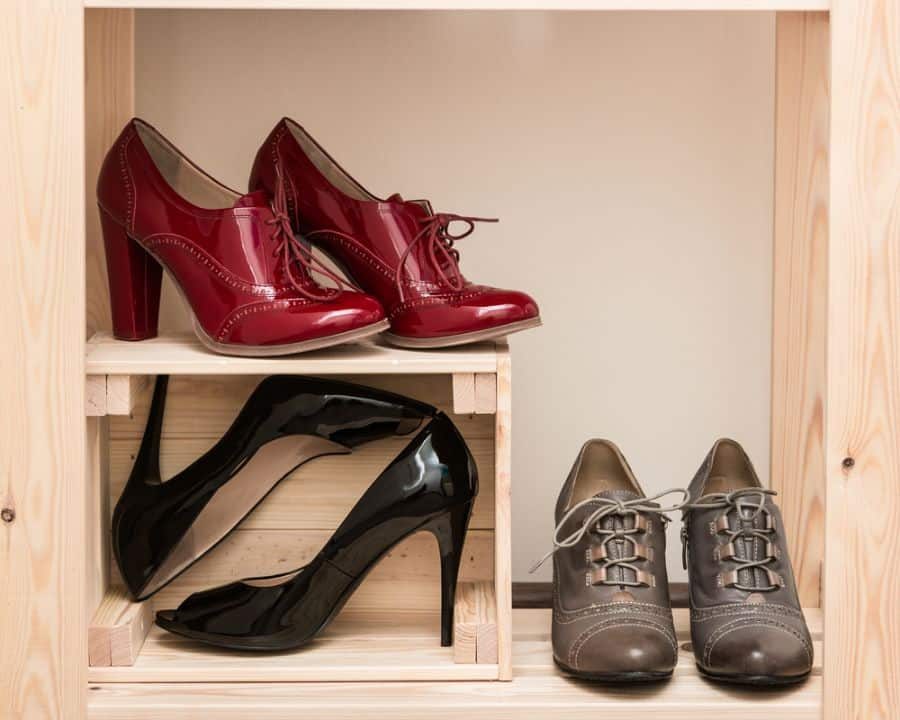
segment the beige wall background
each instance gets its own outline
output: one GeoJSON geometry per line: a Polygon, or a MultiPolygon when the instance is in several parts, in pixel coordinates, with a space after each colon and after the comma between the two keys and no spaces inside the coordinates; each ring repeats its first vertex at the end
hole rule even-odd
{"type": "MultiPolygon", "coordinates": [[[[233,188],[244,190],[256,147],[282,114],[296,118],[361,182],[379,196],[430,197],[439,210],[502,218],[462,242],[463,269],[471,279],[531,291],[540,302],[545,327],[513,338],[514,410],[513,568],[516,581],[550,579],[549,564],[533,577],[526,570],[550,545],[555,497],[579,447],[587,437],[609,437],[621,445],[648,494],[687,484],[716,436],[730,435],[744,443],[765,479],[768,475],[769,439],[774,77],[774,15],[767,13],[382,13],[140,11],[137,29],[137,110],[204,168],[233,188]]],[[[676,521],[669,535],[669,577],[683,579],[676,521]]],[[[174,293],[165,292],[168,318],[180,315],[174,293]]]]}

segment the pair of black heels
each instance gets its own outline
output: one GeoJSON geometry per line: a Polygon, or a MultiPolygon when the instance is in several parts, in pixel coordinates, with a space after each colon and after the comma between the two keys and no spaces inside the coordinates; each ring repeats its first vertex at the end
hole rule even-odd
{"type": "Polygon", "coordinates": [[[176,609],[157,612],[156,623],[173,633],[221,647],[249,650],[285,650],[302,646],[326,627],[381,557],[403,539],[421,530],[434,533],[440,549],[442,598],[441,644],[452,645],[454,597],[464,540],[477,488],[477,470],[469,449],[451,420],[432,406],[387,392],[335,381],[289,376],[270,376],[256,388],[225,435],[212,449],[170,480],[162,482],[159,465],[160,443],[168,378],[158,377],[145,433],[132,473],[115,509],[111,528],[114,552],[126,586],[136,599],[145,600],[170,582],[223,539],[288,474],[314,457],[345,453],[362,444],[382,438],[411,435],[412,439],[362,496],[322,550],[306,565],[290,573],[249,579],[191,595],[176,609]]]}

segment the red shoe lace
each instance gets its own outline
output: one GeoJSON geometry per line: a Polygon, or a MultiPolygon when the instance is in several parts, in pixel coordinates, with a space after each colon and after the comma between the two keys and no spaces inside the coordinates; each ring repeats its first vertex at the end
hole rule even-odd
{"type": "Polygon", "coordinates": [[[287,276],[294,288],[306,298],[316,301],[328,301],[336,299],[342,293],[342,286],[350,290],[358,289],[336,274],[315,257],[310,248],[295,237],[289,215],[284,177],[280,165],[276,163],[276,181],[274,197],[270,207],[274,217],[265,222],[274,227],[271,238],[278,242],[276,253],[281,255],[281,260],[287,276]],[[311,277],[313,270],[329,278],[337,284],[336,289],[322,287],[322,293],[313,292],[308,286],[319,287],[311,277]],[[301,265],[310,274],[310,283],[305,283],[294,275],[292,267],[295,262],[301,265]]]}
{"type": "Polygon", "coordinates": [[[468,237],[474,230],[476,222],[499,222],[498,218],[485,218],[447,213],[436,213],[421,219],[422,228],[409,244],[401,255],[399,260],[395,282],[401,302],[404,300],[403,285],[402,281],[406,263],[413,248],[421,241],[426,241],[426,253],[433,267],[443,282],[453,290],[458,291],[463,288],[464,280],[459,265],[459,253],[454,247],[454,242],[468,237]],[[449,225],[454,222],[462,222],[467,226],[462,232],[455,234],[450,232],[449,225]],[[450,274],[445,270],[451,270],[450,274]]]}
{"type": "MultiPolygon", "coordinates": [[[[499,222],[498,218],[485,218],[447,213],[437,213],[419,219],[422,228],[401,254],[395,273],[395,283],[401,303],[405,300],[403,288],[403,273],[407,261],[414,246],[424,239],[427,243],[428,258],[439,276],[452,290],[459,291],[463,286],[463,277],[458,264],[460,254],[453,246],[455,241],[468,237],[474,230],[475,222],[499,222]],[[454,234],[449,231],[449,225],[456,221],[465,223],[467,227],[462,233],[454,234]],[[453,279],[445,272],[444,265],[452,269],[453,279]],[[437,258],[439,253],[442,259],[437,258]]],[[[370,252],[366,246],[348,234],[335,230],[318,230],[306,234],[310,238],[317,235],[332,236],[345,240],[366,253],[370,252]]]]}

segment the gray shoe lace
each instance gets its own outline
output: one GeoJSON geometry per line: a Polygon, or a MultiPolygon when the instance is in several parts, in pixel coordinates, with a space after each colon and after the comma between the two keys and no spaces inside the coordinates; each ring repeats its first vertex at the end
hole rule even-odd
{"type": "Polygon", "coordinates": [[[634,551],[638,548],[634,535],[643,531],[636,518],[642,514],[657,514],[666,524],[670,520],[666,513],[681,510],[689,497],[687,489],[672,488],[650,497],[627,500],[599,497],[588,498],[578,503],[568,510],[555,528],[553,539],[553,548],[530,568],[532,574],[560,549],[576,546],[588,532],[601,536],[602,559],[599,565],[603,576],[592,584],[639,586],[645,584],[638,579],[644,575],[634,564],[641,557],[634,551]],[[583,506],[597,504],[597,508],[586,517],[579,528],[564,538],[558,537],[566,524],[583,506]],[[608,545],[613,541],[630,544],[630,554],[615,558],[608,545]],[[665,508],[651,503],[673,493],[681,493],[682,501],[665,508]],[[613,529],[603,528],[601,523],[607,517],[620,517],[622,527],[613,529]],[[625,528],[624,520],[628,517],[635,517],[631,528],[625,528]],[[625,573],[626,568],[634,573],[635,580],[626,580],[625,573]],[[612,578],[614,568],[619,568],[618,579],[612,578]]]}
{"type": "Polygon", "coordinates": [[[776,529],[771,514],[765,506],[766,497],[778,495],[775,491],[763,488],[744,488],[726,493],[710,493],[699,498],[695,502],[686,504],[684,509],[723,509],[715,522],[717,532],[726,534],[727,542],[717,548],[716,559],[722,562],[726,560],[737,563],[733,570],[720,574],[719,584],[750,592],[766,592],[776,590],[785,584],[781,577],[766,566],[777,559],[778,551],[774,543],[776,529]],[[765,556],[755,560],[757,542],[763,543],[765,556]],[[765,519],[764,527],[756,528],[757,520],[762,515],[765,519]],[[738,539],[743,553],[738,555],[738,539]],[[741,582],[743,572],[743,579],[750,579],[750,583],[741,582]],[[749,552],[755,557],[748,557],[743,554],[749,552]],[[732,524],[731,517],[737,521],[732,524]],[[767,581],[763,584],[761,576],[767,581]]]}

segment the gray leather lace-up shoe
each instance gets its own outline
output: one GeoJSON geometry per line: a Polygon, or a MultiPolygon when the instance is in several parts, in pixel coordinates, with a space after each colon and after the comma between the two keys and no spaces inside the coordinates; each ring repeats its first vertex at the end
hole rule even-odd
{"type": "Polygon", "coordinates": [[[697,665],[702,674],[712,679],[742,684],[775,685],[800,682],[810,674],[813,660],[812,642],[799,603],[779,510],[773,499],[775,492],[763,488],[744,449],[734,440],[723,439],[715,443],[690,485],[690,502],[683,512],[684,563],[689,572],[692,642],[697,665]]]}
{"type": "Polygon", "coordinates": [[[617,446],[605,440],[590,440],[584,445],[560,493],[556,509],[557,526],[554,541],[552,645],[555,663],[565,672],[584,679],[615,682],[655,681],[670,677],[677,662],[678,649],[673,624],[666,569],[665,540],[666,512],[681,507],[663,508],[652,501],[668,493],[647,499],[617,446]]]}

